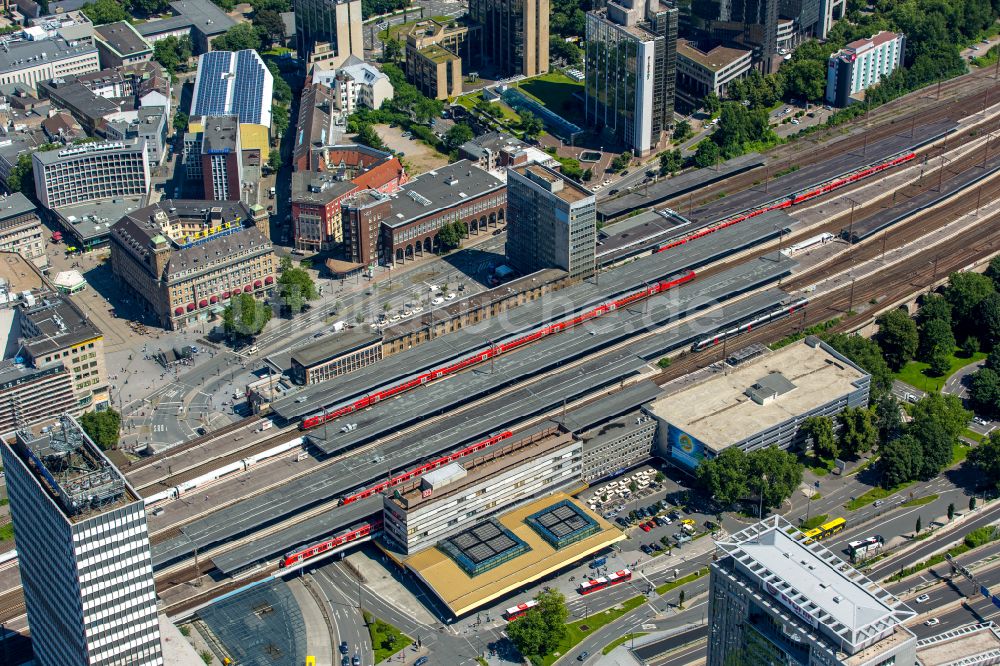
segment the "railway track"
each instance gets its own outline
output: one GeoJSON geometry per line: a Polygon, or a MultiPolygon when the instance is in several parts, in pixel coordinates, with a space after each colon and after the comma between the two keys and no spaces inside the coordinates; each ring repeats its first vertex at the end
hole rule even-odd
{"type": "Polygon", "coordinates": [[[142,458],[133,462],[123,471],[126,475],[132,472],[176,456],[225,435],[236,431],[244,427],[249,426],[261,420],[260,416],[254,415],[214,430],[204,435],[187,441],[166,451],[142,458]]]}
{"type": "Polygon", "coordinates": [[[926,88],[891,102],[871,112],[866,120],[862,117],[843,125],[813,134],[785,147],[779,147],[768,154],[769,164],[709,185],[694,193],[670,199],[655,207],[668,207],[684,211],[711,204],[722,191],[730,194],[752,188],[766,179],[775,182],[769,175],[787,168],[809,166],[838,155],[861,149],[866,145],[902,131],[908,131],[911,124],[915,122],[921,126],[945,120],[961,120],[969,115],[968,109],[982,108],[984,103],[1000,101],[1000,86],[980,72],[975,72],[942,88],[942,100],[933,100],[933,105],[918,103],[928,94],[926,88]],[[862,130],[830,145],[823,144],[845,130],[862,130]],[[941,104],[946,99],[955,99],[952,104],[941,104]],[[989,90],[989,100],[984,98],[989,90]]]}

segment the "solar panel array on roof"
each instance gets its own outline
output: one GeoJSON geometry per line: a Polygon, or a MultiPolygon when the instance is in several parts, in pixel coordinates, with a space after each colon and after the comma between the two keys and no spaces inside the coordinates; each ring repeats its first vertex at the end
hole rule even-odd
{"type": "Polygon", "coordinates": [[[238,52],[214,51],[200,55],[198,73],[192,105],[191,116],[206,116],[237,115],[241,123],[270,125],[270,108],[273,84],[273,77],[256,52],[248,50],[238,52]]]}
{"type": "Polygon", "coordinates": [[[496,521],[489,519],[440,542],[437,547],[454,560],[468,575],[473,576],[494,568],[516,557],[530,549],[528,545],[496,521]]]}
{"type": "Polygon", "coordinates": [[[525,520],[539,535],[555,548],[559,549],[593,535],[601,529],[598,523],[571,502],[565,500],[528,516],[525,520]]]}

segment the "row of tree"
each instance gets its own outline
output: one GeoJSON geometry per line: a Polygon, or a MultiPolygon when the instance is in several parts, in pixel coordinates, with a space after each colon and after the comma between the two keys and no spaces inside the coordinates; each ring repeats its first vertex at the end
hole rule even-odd
{"type": "Polygon", "coordinates": [[[747,452],[738,447],[728,447],[715,458],[703,460],[697,468],[696,476],[699,486],[719,505],[727,508],[744,501],[763,512],[779,507],[802,482],[803,467],[794,454],[773,447],[769,447],[747,452]]]}
{"type": "Polygon", "coordinates": [[[823,458],[830,459],[847,457],[854,458],[873,450],[878,442],[879,432],[873,410],[865,408],[855,408],[847,407],[835,418],[823,416],[814,416],[806,418],[800,427],[800,433],[811,443],[814,454],[823,458]]]}
{"type": "Polygon", "coordinates": [[[283,257],[279,265],[279,276],[277,282],[277,297],[273,305],[256,299],[250,294],[240,294],[233,297],[223,312],[223,328],[229,339],[244,340],[252,338],[259,334],[274,315],[275,305],[287,317],[302,311],[308,302],[318,297],[318,291],[314,282],[306,270],[295,265],[289,257],[283,257]]]}

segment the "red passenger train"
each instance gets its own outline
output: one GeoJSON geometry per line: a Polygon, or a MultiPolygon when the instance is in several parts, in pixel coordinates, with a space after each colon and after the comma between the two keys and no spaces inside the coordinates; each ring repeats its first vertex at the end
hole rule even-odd
{"type": "Polygon", "coordinates": [[[769,211],[782,209],[805,202],[810,199],[827,193],[890,168],[909,161],[916,157],[916,153],[910,152],[887,160],[876,165],[866,167],[855,172],[832,180],[809,190],[771,201],[749,211],[744,212],[717,224],[697,231],[660,247],[656,252],[662,252],[760,215],[769,211]]]}
{"type": "Polygon", "coordinates": [[[481,441],[422,465],[393,477],[386,481],[340,498],[338,504],[342,506],[371,496],[404,482],[418,477],[441,466],[455,461],[461,458],[482,450],[511,437],[514,434],[510,431],[506,431],[488,439],[481,441]]]}
{"type": "Polygon", "coordinates": [[[349,529],[333,537],[299,551],[294,551],[285,555],[281,563],[282,568],[292,566],[316,557],[332,549],[365,537],[374,536],[382,532],[382,521],[378,519],[349,529]]]}
{"type": "Polygon", "coordinates": [[[487,348],[447,366],[425,372],[405,382],[365,396],[349,404],[328,412],[323,412],[306,417],[300,424],[300,429],[305,430],[314,428],[340,417],[374,405],[381,401],[433,381],[456,373],[500,355],[536,341],[553,334],[558,333],[615,310],[693,280],[695,276],[694,271],[688,271],[684,276],[659,282],[566,320],[547,325],[520,338],[487,348]]]}
{"type": "Polygon", "coordinates": [[[605,577],[603,576],[596,579],[591,579],[584,582],[579,586],[577,590],[579,594],[584,595],[590,594],[631,580],[632,574],[629,569],[623,569],[605,577]]]}

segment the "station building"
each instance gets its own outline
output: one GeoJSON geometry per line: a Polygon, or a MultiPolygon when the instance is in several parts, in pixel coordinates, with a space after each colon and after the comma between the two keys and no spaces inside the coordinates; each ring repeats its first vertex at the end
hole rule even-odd
{"type": "Polygon", "coordinates": [[[1000,663],[1000,629],[991,621],[978,624],[972,624],[949,630],[937,635],[922,639],[917,643],[916,662],[920,666],[984,666],[1000,663]]]}
{"type": "Polygon", "coordinates": [[[382,359],[382,336],[372,333],[368,327],[358,327],[345,329],[325,338],[295,350],[291,357],[291,377],[294,382],[301,385],[312,385],[351,372],[382,359]]]}
{"type": "Polygon", "coordinates": [[[717,543],[719,557],[710,565],[708,666],[725,666],[732,663],[735,654],[737,663],[787,663],[834,666],[881,666],[916,663],[917,637],[903,624],[917,614],[896,597],[870,580],[817,541],[808,542],[803,534],[781,516],[772,516],[717,543]]]}
{"type": "Polygon", "coordinates": [[[645,410],[658,421],[656,453],[663,458],[684,468],[693,469],[704,459],[717,456],[727,447],[736,446],[748,451],[774,446],[785,449],[801,444],[799,425],[809,416],[834,416],[847,407],[865,407],[868,403],[871,378],[867,372],[818,338],[812,336],[774,352],[765,352],[721,374],[714,374],[704,381],[664,395],[646,406],[645,410]]]}
{"type": "Polygon", "coordinates": [[[401,491],[383,496],[384,534],[388,553],[426,585],[458,617],[625,538],[621,532],[566,494],[581,482],[582,444],[563,430],[549,426],[507,444],[496,445],[480,455],[436,469],[401,491]]]}

